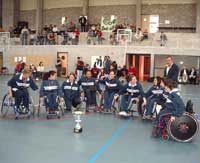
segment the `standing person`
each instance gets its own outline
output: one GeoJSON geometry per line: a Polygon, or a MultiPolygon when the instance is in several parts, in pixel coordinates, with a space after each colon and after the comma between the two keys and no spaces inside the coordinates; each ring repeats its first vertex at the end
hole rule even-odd
{"type": "Polygon", "coordinates": [[[82,15],[81,17],[80,15],[79,22],[81,26],[81,32],[86,32],[87,17],[86,19],[86,17],[82,15]]]}
{"type": "Polygon", "coordinates": [[[136,69],[132,64],[128,70],[128,75],[131,75],[136,76],[136,69]]]}
{"type": "Polygon", "coordinates": [[[164,70],[164,77],[167,79],[171,79],[175,81],[178,81],[179,69],[179,68],[173,61],[173,60],[172,56],[167,56],[166,61],[166,65],[167,65],[165,69],[164,70]]]}
{"type": "Polygon", "coordinates": [[[161,32],[160,39],[160,46],[165,46],[165,45],[167,41],[167,36],[163,33],[165,32],[161,32]]]}
{"type": "Polygon", "coordinates": [[[37,69],[37,77],[38,79],[42,79],[42,78],[44,71],[44,66],[42,61],[41,61],[38,66],[37,69]]]}
{"type": "Polygon", "coordinates": [[[81,78],[83,74],[84,64],[84,63],[81,58],[82,57],[77,57],[77,62],[76,67],[77,65],[76,70],[77,78],[78,82],[81,78]]]}
{"type": "Polygon", "coordinates": [[[109,56],[105,56],[104,58],[103,67],[104,65],[105,74],[109,74],[111,63],[110,57],[109,56]]]}
{"type": "Polygon", "coordinates": [[[56,68],[57,70],[57,76],[60,77],[61,77],[62,68],[62,64],[61,59],[58,55],[57,60],[56,68]]]}
{"type": "Polygon", "coordinates": [[[189,73],[189,78],[190,84],[196,84],[197,75],[197,71],[196,71],[195,67],[192,67],[192,68],[189,73]]]}

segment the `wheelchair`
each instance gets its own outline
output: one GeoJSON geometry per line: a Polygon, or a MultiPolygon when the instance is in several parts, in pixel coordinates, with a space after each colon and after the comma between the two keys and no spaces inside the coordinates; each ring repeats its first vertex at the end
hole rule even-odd
{"type": "Polygon", "coordinates": [[[103,107],[104,103],[104,96],[101,97],[101,99],[99,99],[99,111],[104,114],[115,114],[119,113],[119,109],[118,111],[119,105],[119,100],[120,96],[117,94],[115,94],[113,99],[110,112],[105,111],[103,107]]]}
{"type": "Polygon", "coordinates": [[[52,119],[50,118],[57,117],[59,119],[62,117],[60,116],[64,116],[64,111],[66,107],[64,101],[61,101],[61,98],[57,96],[56,100],[57,104],[58,107],[53,111],[51,110],[48,109],[50,108],[47,108],[46,104],[48,103],[48,99],[47,96],[44,96],[43,101],[41,100],[39,100],[39,105],[37,109],[37,111],[35,111],[35,115],[36,113],[37,117],[40,117],[41,111],[44,110],[45,110],[47,115],[46,116],[47,119],[52,119]]]}
{"type": "Polygon", "coordinates": [[[140,98],[138,102],[137,102],[136,98],[132,98],[128,106],[128,110],[127,111],[129,112],[121,111],[121,100],[122,96],[121,96],[119,101],[118,104],[117,112],[116,113],[118,117],[123,118],[138,117],[142,117],[144,113],[145,108],[142,104],[140,98]],[[136,113],[139,115],[134,114],[136,113]]]}
{"type": "Polygon", "coordinates": [[[193,115],[186,112],[180,117],[176,117],[174,121],[172,121],[170,120],[171,116],[169,115],[162,118],[160,124],[153,130],[152,135],[154,137],[159,137],[161,136],[164,140],[168,140],[170,138],[175,141],[183,143],[189,142],[193,140],[197,135],[199,131],[199,123],[197,119],[193,115]]]}
{"type": "Polygon", "coordinates": [[[33,99],[30,95],[29,100],[29,108],[25,108],[24,106],[20,105],[20,106],[17,110],[15,105],[15,101],[14,97],[9,97],[8,94],[5,94],[2,101],[1,108],[1,114],[3,118],[7,118],[5,117],[7,116],[13,112],[14,112],[16,121],[19,117],[23,115],[23,116],[27,116],[28,120],[31,116],[32,115],[34,115],[35,110],[34,101],[33,103],[33,99]]]}

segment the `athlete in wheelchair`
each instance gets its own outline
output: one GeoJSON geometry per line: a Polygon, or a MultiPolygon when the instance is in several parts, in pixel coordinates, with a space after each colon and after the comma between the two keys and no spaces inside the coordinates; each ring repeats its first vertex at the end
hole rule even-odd
{"type": "Polygon", "coordinates": [[[164,101],[165,103],[164,92],[165,94],[164,89],[164,80],[160,77],[155,77],[153,82],[153,86],[146,92],[145,96],[147,100],[147,102],[144,113],[143,118],[143,119],[147,119],[151,120],[153,117],[156,111],[155,108],[158,105],[163,105],[164,101]]]}
{"type": "Polygon", "coordinates": [[[95,111],[98,110],[97,103],[96,94],[97,96],[97,90],[101,95],[101,91],[97,82],[96,83],[96,79],[92,77],[92,74],[90,70],[89,69],[86,73],[86,76],[81,78],[78,82],[78,83],[83,91],[81,96],[82,96],[84,100],[86,103],[86,112],[89,112],[91,110],[95,111]]]}
{"type": "Polygon", "coordinates": [[[43,79],[40,90],[40,97],[39,108],[38,112],[40,112],[42,106],[44,106],[47,113],[47,119],[48,119],[55,116],[60,119],[61,115],[64,115],[63,106],[64,108],[64,101],[62,97],[62,93],[61,88],[58,81],[57,80],[57,73],[54,71],[52,70],[44,74],[43,79]]]}
{"type": "Polygon", "coordinates": [[[104,84],[105,85],[105,89],[103,95],[103,108],[102,112],[105,113],[112,113],[117,108],[113,108],[114,104],[117,99],[119,95],[119,92],[122,87],[122,85],[118,78],[117,79],[114,71],[110,71],[109,75],[108,77],[102,76],[100,81],[99,82],[104,84]]]}
{"type": "Polygon", "coordinates": [[[64,98],[66,106],[66,111],[70,111],[74,112],[75,110],[79,110],[81,106],[80,104],[81,104],[80,88],[78,83],[75,79],[75,74],[74,73],[70,73],[70,74],[67,80],[63,82],[62,87],[62,91],[64,95],[64,98]],[[74,109],[71,108],[73,107],[74,109]]]}
{"type": "Polygon", "coordinates": [[[8,108],[13,108],[15,114],[15,118],[17,119],[21,116],[19,115],[28,115],[29,119],[30,117],[32,112],[31,111],[29,107],[29,106],[31,102],[33,107],[33,103],[29,95],[28,88],[31,87],[33,91],[34,90],[37,90],[38,88],[31,77],[32,73],[32,71],[28,68],[24,68],[24,70],[19,74],[12,77],[13,78],[8,81],[8,94],[4,96],[4,98],[2,104],[1,112],[3,115],[5,117],[8,111],[8,108]]]}
{"type": "Polygon", "coordinates": [[[137,104],[137,111],[138,112],[140,116],[143,116],[143,108],[146,104],[146,100],[144,92],[142,86],[137,80],[136,76],[130,76],[129,83],[125,85],[121,91],[120,92],[121,97],[120,104],[120,109],[119,115],[123,117],[129,117],[133,115],[133,112],[136,112],[134,109],[133,111],[133,104],[137,104]]]}
{"type": "Polygon", "coordinates": [[[193,115],[186,112],[186,109],[184,104],[177,89],[177,83],[171,79],[167,79],[165,82],[165,91],[168,92],[168,96],[164,105],[164,108],[161,110],[156,118],[155,122],[155,126],[153,127],[152,136],[155,137],[163,137],[163,139],[169,139],[169,136],[170,137],[175,140],[181,142],[188,142],[192,140],[197,134],[199,129],[199,125],[197,120],[195,119],[193,115]]]}

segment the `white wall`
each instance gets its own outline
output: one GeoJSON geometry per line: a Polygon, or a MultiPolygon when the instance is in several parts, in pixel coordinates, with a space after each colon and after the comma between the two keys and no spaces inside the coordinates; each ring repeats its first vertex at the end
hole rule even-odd
{"type": "Polygon", "coordinates": [[[36,0],[20,0],[20,9],[21,11],[30,10],[35,10],[36,8],[36,0]]]}
{"type": "MultiPolygon", "coordinates": [[[[44,0],[44,9],[62,8],[73,7],[82,7],[83,3],[83,0],[44,0]]],[[[132,5],[136,4],[136,0],[89,0],[89,6],[101,6],[118,5],[132,5]]],[[[142,3],[145,4],[187,4],[196,3],[196,0],[142,0],[142,3]]],[[[27,10],[32,10],[36,9],[36,0],[20,0],[20,7],[22,11],[27,10]]]]}

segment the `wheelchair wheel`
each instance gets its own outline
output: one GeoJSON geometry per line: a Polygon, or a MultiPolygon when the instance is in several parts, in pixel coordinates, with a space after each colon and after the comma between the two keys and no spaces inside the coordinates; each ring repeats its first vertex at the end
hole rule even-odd
{"type": "Polygon", "coordinates": [[[14,101],[13,100],[15,99],[8,97],[7,93],[3,98],[1,108],[1,114],[3,118],[6,117],[7,113],[8,115],[9,110],[11,110],[13,106],[14,101]]]}
{"type": "Polygon", "coordinates": [[[199,129],[199,125],[198,121],[191,115],[189,114],[185,114],[180,117],[175,119],[175,121],[171,122],[170,120],[167,125],[167,130],[171,138],[176,141],[181,142],[190,142],[198,133],[199,129]]]}

